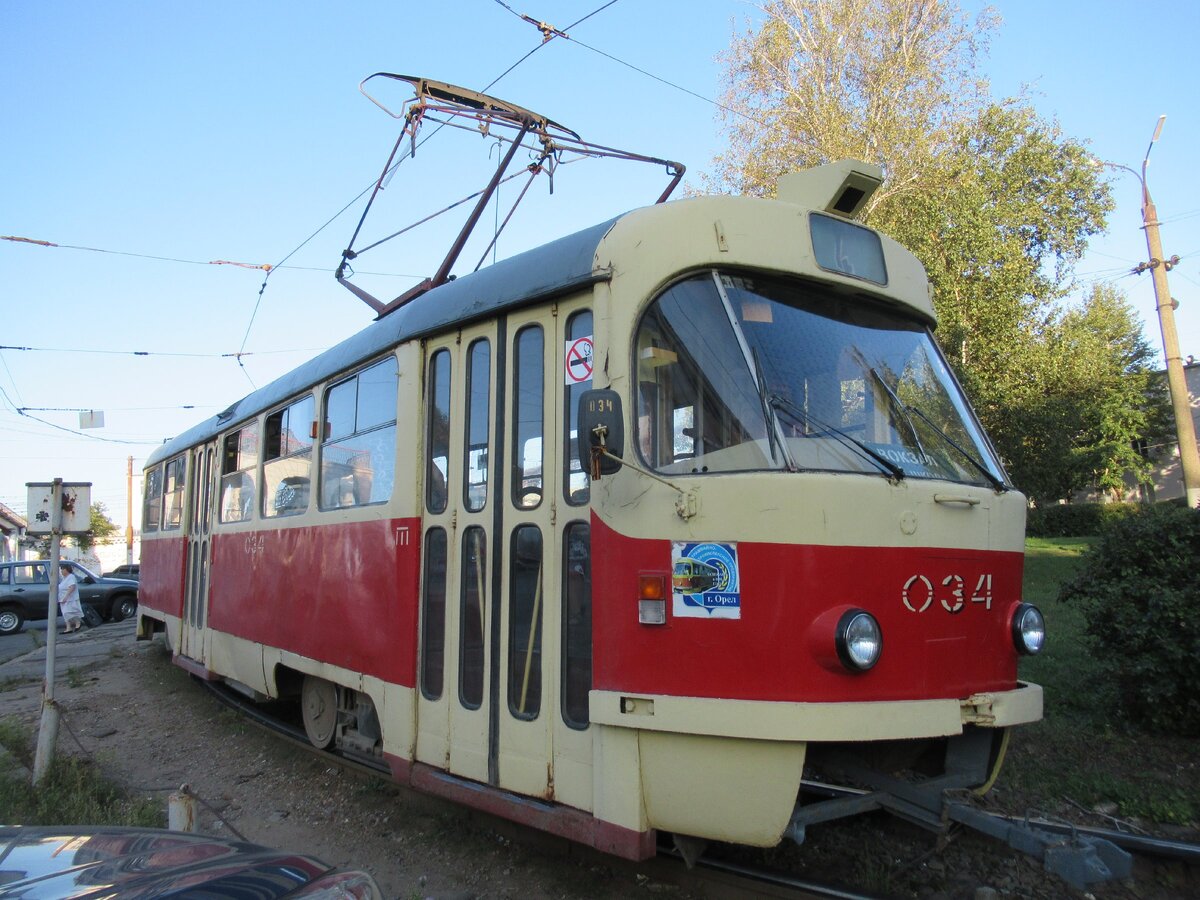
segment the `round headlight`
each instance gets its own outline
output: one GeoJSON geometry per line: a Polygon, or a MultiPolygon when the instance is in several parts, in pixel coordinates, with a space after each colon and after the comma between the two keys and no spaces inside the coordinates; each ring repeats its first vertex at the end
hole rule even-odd
{"type": "Polygon", "coordinates": [[[1039,609],[1031,604],[1020,603],[1015,611],[1012,622],[1012,634],[1014,643],[1018,652],[1023,655],[1034,655],[1041,651],[1044,645],[1046,636],[1044,619],[1039,609]]]}
{"type": "Polygon", "coordinates": [[[835,640],[838,657],[842,664],[851,671],[865,671],[871,669],[877,662],[880,656],[882,647],[882,636],[880,627],[874,617],[865,611],[853,609],[843,614],[838,623],[835,640]]]}

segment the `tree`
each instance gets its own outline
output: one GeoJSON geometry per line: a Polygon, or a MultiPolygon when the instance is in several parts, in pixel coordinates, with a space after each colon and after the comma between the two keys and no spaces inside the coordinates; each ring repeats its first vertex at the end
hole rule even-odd
{"type": "Polygon", "coordinates": [[[924,169],[953,142],[958,122],[971,118],[986,100],[986,82],[977,75],[974,61],[999,20],[987,10],[970,25],[950,4],[932,0],[773,0],[762,7],[766,18],[760,30],[735,39],[725,60],[727,84],[722,96],[729,150],[716,158],[716,188],[746,194],[771,195],[779,175],[843,158],[854,158],[881,164],[889,176],[883,190],[873,198],[871,208],[894,196],[911,191],[924,180],[924,169]]]}
{"type": "Polygon", "coordinates": [[[1091,472],[1090,484],[1119,496],[1126,490],[1126,474],[1142,485],[1151,483],[1152,462],[1138,446],[1157,442],[1172,435],[1172,414],[1164,380],[1155,369],[1156,353],[1142,333],[1142,325],[1123,294],[1112,285],[1095,285],[1091,295],[1080,309],[1067,312],[1059,326],[1059,343],[1066,357],[1073,362],[1084,427],[1073,445],[1082,470],[1091,472]]]}
{"type": "Polygon", "coordinates": [[[863,218],[913,251],[928,270],[939,320],[937,337],[1018,484],[1038,500],[1059,499],[1061,488],[1093,472],[1073,441],[1091,428],[1081,421],[1074,368],[1061,352],[1062,301],[1070,291],[1073,267],[1091,235],[1102,230],[1113,201],[1084,144],[1064,137],[1056,123],[1040,118],[1025,99],[993,102],[976,65],[998,20],[988,9],[972,25],[949,0],[771,0],[761,28],[735,40],[726,62],[725,126],[730,148],[715,161],[717,188],[770,196],[779,174],[849,156],[878,164],[885,170],[885,184],[869,204],[863,218]]]}
{"type": "Polygon", "coordinates": [[[76,542],[81,552],[87,553],[94,545],[109,543],[114,534],[119,532],[118,526],[108,517],[105,505],[99,502],[92,502],[90,509],[90,531],[86,534],[76,536],[76,542]]]}

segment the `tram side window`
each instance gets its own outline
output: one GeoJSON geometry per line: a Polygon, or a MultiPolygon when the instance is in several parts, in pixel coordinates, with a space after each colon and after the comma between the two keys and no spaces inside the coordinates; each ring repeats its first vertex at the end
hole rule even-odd
{"type": "Polygon", "coordinates": [[[249,520],[253,513],[258,455],[258,423],[252,422],[225,437],[223,446],[222,469],[221,522],[237,522],[249,520]]]}
{"type": "Polygon", "coordinates": [[[468,356],[466,411],[467,443],[465,449],[464,468],[465,504],[467,509],[474,512],[483,509],[486,504],[488,492],[489,455],[490,346],[487,339],[479,339],[471,344],[468,356]]]}
{"type": "Polygon", "coordinates": [[[425,574],[422,605],[421,692],[426,699],[435,701],[441,698],[444,683],[445,641],[445,620],[447,549],[447,532],[441,528],[432,528],[426,533],[425,548],[425,574]]]}
{"type": "Polygon", "coordinates": [[[142,533],[156,532],[159,527],[161,512],[161,501],[163,485],[163,470],[161,466],[157,466],[145,473],[143,514],[142,521],[142,533]]]}
{"type": "Polygon", "coordinates": [[[485,583],[487,569],[486,562],[486,534],[483,528],[473,525],[463,533],[463,547],[460,618],[460,701],[465,708],[477,709],[481,706],[483,696],[485,652],[484,654],[486,596],[485,583]]]}
{"type": "Polygon", "coordinates": [[[394,356],[388,358],[329,388],[324,397],[324,434],[321,452],[320,504],[322,509],[356,506],[387,501],[391,497],[395,475],[396,432],[397,370],[394,356]]]}
{"type": "Polygon", "coordinates": [[[426,500],[429,511],[433,513],[445,512],[448,502],[447,483],[448,475],[450,432],[450,404],[451,368],[449,351],[443,349],[435,352],[430,362],[428,385],[429,392],[428,403],[426,491],[426,500]]]}
{"type": "MultiPolygon", "coordinates": [[[[564,453],[563,466],[563,480],[565,499],[570,505],[581,505],[588,502],[590,491],[589,475],[580,464],[576,450],[577,435],[578,401],[581,394],[593,386],[590,380],[569,385],[564,392],[565,409],[563,417],[565,432],[562,448],[564,453]]],[[[583,310],[573,314],[568,321],[567,327],[568,343],[572,343],[582,338],[591,338],[593,334],[593,317],[590,310],[583,310]]]]}
{"type": "Polygon", "coordinates": [[[510,618],[509,622],[508,699],[510,711],[516,718],[532,720],[539,716],[542,687],[541,633],[542,609],[542,534],[536,525],[521,525],[514,530],[511,540],[510,577],[510,618]]]}
{"type": "Polygon", "coordinates": [[[185,476],[186,472],[186,456],[182,455],[167,462],[165,468],[165,481],[163,498],[164,511],[161,523],[162,530],[180,530],[182,522],[185,476]]]}
{"type": "Polygon", "coordinates": [[[564,532],[564,578],[562,626],[563,630],[562,701],[563,720],[572,728],[585,729],[589,722],[589,704],[588,697],[591,686],[592,654],[591,568],[590,561],[590,529],[588,523],[576,522],[568,525],[564,532]]]}
{"type": "Polygon", "coordinates": [[[515,400],[513,404],[516,420],[513,432],[512,465],[513,471],[512,488],[514,505],[523,508],[533,508],[540,504],[543,492],[544,376],[544,340],[541,326],[528,326],[518,333],[515,343],[515,400]]]}
{"type": "Polygon", "coordinates": [[[311,393],[281,410],[267,416],[265,422],[262,512],[263,517],[294,515],[305,512],[309,505],[311,477],[310,469],[315,426],[315,402],[311,393]]]}

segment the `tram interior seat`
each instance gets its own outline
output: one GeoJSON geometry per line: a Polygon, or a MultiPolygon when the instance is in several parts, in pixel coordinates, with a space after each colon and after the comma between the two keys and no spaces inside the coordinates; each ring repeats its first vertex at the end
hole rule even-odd
{"type": "Polygon", "coordinates": [[[282,479],[276,492],[275,499],[275,508],[278,514],[292,514],[305,511],[309,505],[310,481],[307,477],[297,476],[290,476],[282,479]]]}

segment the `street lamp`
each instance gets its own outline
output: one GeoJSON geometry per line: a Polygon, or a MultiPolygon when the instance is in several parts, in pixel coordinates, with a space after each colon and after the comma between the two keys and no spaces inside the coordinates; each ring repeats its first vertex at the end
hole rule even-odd
{"type": "Polygon", "coordinates": [[[1159,119],[1143,159],[1140,172],[1120,164],[1098,161],[1100,165],[1129,172],[1139,179],[1142,190],[1142,217],[1150,260],[1146,263],[1140,263],[1134,273],[1151,270],[1163,343],[1169,391],[1172,401],[1181,466],[1188,507],[1195,508],[1200,504],[1200,461],[1189,397],[1174,318],[1174,304],[1168,287],[1167,272],[1177,261],[1164,259],[1160,237],[1157,212],[1147,186],[1146,173],[1150,152],[1161,134],[1166,117],[1162,115],[1159,119]]]}

